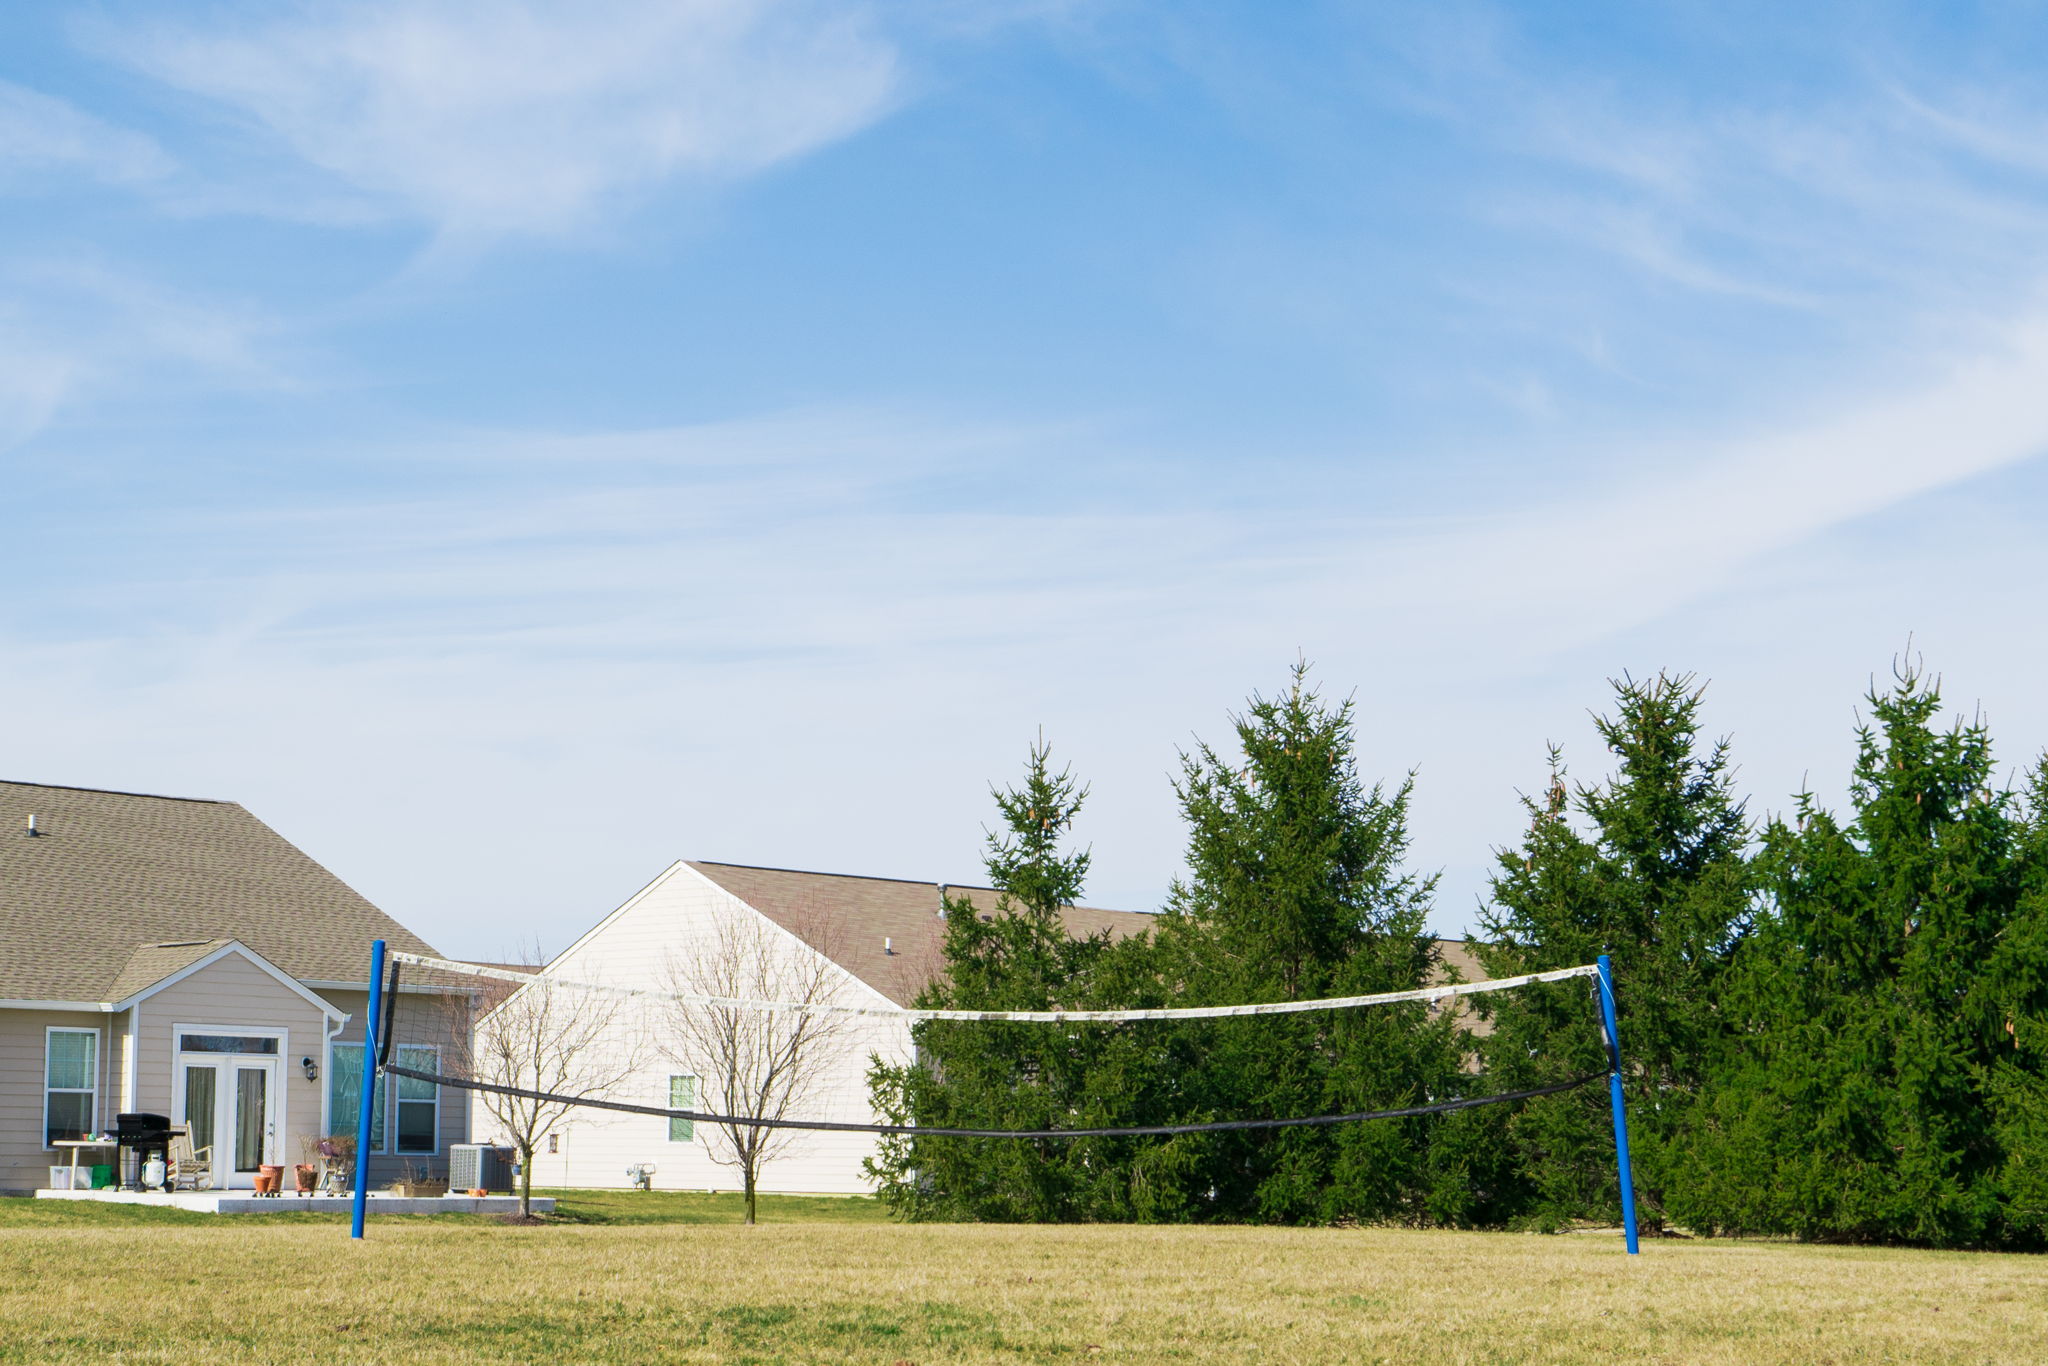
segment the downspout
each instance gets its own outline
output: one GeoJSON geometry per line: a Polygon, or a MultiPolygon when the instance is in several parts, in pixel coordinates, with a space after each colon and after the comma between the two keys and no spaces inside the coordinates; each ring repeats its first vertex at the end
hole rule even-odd
{"type": "Polygon", "coordinates": [[[93,1110],[94,1126],[88,1137],[107,1130],[108,1115],[103,1102],[111,1098],[115,1074],[110,1052],[113,1042],[113,1029],[110,1011],[107,1011],[105,1024],[98,1030],[95,1049],[94,1106],[93,1110]]]}
{"type": "Polygon", "coordinates": [[[332,1045],[353,1017],[349,1014],[331,1015],[332,1027],[326,1031],[321,1066],[321,1078],[323,1083],[320,1094],[321,1138],[325,1137],[335,1132],[329,1112],[329,1102],[331,1094],[331,1083],[327,1077],[332,1064],[332,1045]]]}
{"type": "Polygon", "coordinates": [[[139,1086],[139,1023],[140,1001],[129,1006],[126,1045],[126,1059],[124,1093],[124,1110],[133,1113],[140,1109],[139,1086]]]}

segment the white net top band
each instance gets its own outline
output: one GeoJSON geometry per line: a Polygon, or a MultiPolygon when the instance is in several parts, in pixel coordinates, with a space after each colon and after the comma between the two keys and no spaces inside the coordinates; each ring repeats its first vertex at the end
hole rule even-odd
{"type": "Polygon", "coordinates": [[[460,975],[528,986],[589,991],[615,996],[671,1001],[692,1005],[771,1012],[865,1016],[910,1020],[1042,1023],[1188,1020],[1330,1011],[1407,1002],[1432,1003],[1452,998],[1598,974],[1598,966],[1590,964],[1506,978],[1443,985],[1398,992],[1306,1000],[1220,1006],[1103,1010],[985,1011],[849,1005],[823,1002],[795,1003],[599,985],[563,979],[544,972],[526,973],[399,951],[388,955],[398,962],[460,975]]]}

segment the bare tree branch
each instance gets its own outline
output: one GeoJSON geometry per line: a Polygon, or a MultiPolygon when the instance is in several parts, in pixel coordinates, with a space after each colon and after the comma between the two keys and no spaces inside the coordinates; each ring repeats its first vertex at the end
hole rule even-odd
{"type": "MultiPolygon", "coordinates": [[[[478,978],[477,1023],[468,1061],[469,1075],[476,1080],[577,1099],[615,1096],[641,1068],[646,1049],[622,998],[556,984],[543,974],[522,986],[478,978]]],[[[576,1107],[565,1101],[476,1091],[475,1096],[509,1136],[521,1154],[521,1216],[529,1215],[535,1153],[576,1107]]],[[[533,970],[541,973],[538,952],[526,955],[533,970]]]]}
{"type": "MultiPolygon", "coordinates": [[[[773,1012],[667,1001],[661,1013],[660,1051],[698,1078],[700,1105],[718,1114],[780,1120],[812,1113],[853,1044],[857,1029],[854,1016],[773,1012]]],[[[834,926],[813,908],[800,914],[794,929],[802,947],[765,918],[749,914],[722,919],[707,939],[672,958],[666,971],[671,991],[697,995],[774,1000],[806,1005],[836,1003],[844,990],[845,975],[832,959],[834,926]]],[[[747,1224],[755,1223],[758,1177],[768,1162],[792,1152],[809,1137],[801,1131],[768,1129],[735,1122],[707,1126],[706,1145],[713,1160],[740,1172],[745,1195],[747,1224]]]]}

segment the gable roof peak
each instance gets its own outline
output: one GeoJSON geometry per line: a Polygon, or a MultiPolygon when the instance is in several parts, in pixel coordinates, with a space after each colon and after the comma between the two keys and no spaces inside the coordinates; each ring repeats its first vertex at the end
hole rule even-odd
{"type": "MultiPolygon", "coordinates": [[[[995,912],[1002,894],[990,887],[687,860],[683,865],[792,934],[898,1005],[908,1005],[928,984],[944,973],[941,892],[969,901],[986,914],[995,912]]],[[[1117,939],[1146,930],[1158,922],[1152,914],[1078,905],[1063,908],[1062,919],[1071,934],[1088,935],[1106,931],[1117,939]]]]}
{"type": "Polygon", "coordinates": [[[230,938],[296,981],[362,981],[367,974],[367,944],[378,937],[408,951],[431,953],[431,948],[238,803],[119,792],[113,790],[0,781],[0,1000],[124,1000],[111,989],[152,968],[151,956],[188,954],[230,938]],[[36,838],[15,837],[34,815],[36,838]]]}

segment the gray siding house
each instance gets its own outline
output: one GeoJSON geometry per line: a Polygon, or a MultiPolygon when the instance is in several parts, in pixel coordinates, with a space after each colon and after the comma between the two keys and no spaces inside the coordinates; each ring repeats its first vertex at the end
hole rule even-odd
{"type": "MultiPolygon", "coordinates": [[[[110,1132],[119,1112],[156,1112],[190,1127],[196,1146],[213,1145],[216,1186],[250,1187],[258,1164],[306,1161],[306,1146],[328,1132],[354,1133],[362,1073],[368,945],[381,936],[394,948],[432,954],[431,948],[236,803],[0,781],[0,1191],[22,1192],[50,1185],[50,1168],[69,1161],[56,1142],[110,1132]]],[[[422,1169],[444,1174],[448,1146],[466,1140],[467,1107],[460,1093],[393,1078],[381,1096],[369,1173],[380,1182],[422,1169]]],[[[446,1013],[446,1001],[400,990],[400,1039],[419,1040],[433,1031],[408,1025],[402,1012],[446,1013]]]]}

